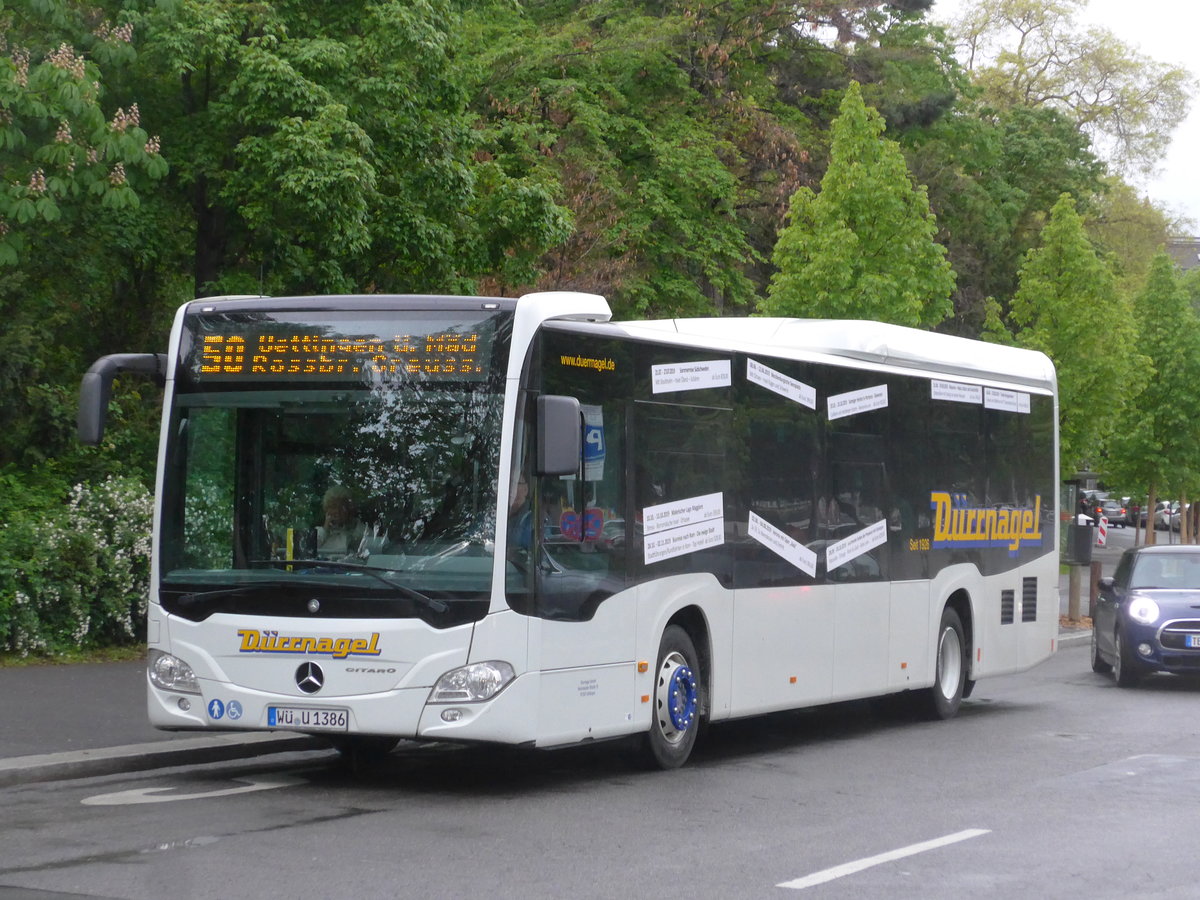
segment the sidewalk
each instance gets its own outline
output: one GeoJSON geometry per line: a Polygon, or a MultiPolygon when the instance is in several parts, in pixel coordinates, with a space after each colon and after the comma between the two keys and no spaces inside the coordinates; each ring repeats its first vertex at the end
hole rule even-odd
{"type": "Polygon", "coordinates": [[[44,664],[0,669],[0,787],[22,783],[92,776],[250,757],[279,751],[322,749],[329,746],[318,739],[286,732],[250,733],[174,733],[159,731],[150,726],[146,714],[144,661],[63,665],[44,664]]]}

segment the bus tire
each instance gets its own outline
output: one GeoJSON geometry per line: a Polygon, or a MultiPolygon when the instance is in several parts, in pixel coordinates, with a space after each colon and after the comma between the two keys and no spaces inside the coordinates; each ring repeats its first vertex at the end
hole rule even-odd
{"type": "Polygon", "coordinates": [[[949,719],[957,714],[964,695],[968,669],[968,659],[963,627],[957,611],[947,606],[943,611],[936,638],[934,685],[927,690],[925,707],[929,717],[935,719],[949,719]]]}
{"type": "Polygon", "coordinates": [[[676,624],[666,627],[660,642],[654,685],[652,719],[649,731],[644,738],[644,760],[654,768],[673,769],[682,766],[688,758],[694,746],[704,705],[704,682],[694,644],[688,632],[676,624]]]}

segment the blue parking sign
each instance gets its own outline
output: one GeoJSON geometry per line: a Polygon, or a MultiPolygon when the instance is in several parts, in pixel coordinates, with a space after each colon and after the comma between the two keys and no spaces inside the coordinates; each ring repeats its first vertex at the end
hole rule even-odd
{"type": "Polygon", "coordinates": [[[597,462],[605,459],[605,441],[603,425],[586,424],[584,431],[584,462],[597,462]]]}

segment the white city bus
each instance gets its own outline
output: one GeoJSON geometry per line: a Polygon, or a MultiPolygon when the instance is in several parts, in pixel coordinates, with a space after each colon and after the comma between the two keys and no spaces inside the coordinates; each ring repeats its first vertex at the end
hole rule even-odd
{"type": "Polygon", "coordinates": [[[603,297],[563,292],[520,297],[366,296],[201,299],[178,311],[167,353],[104,356],[83,379],[79,423],[81,440],[100,440],[112,377],[121,370],[154,374],[166,381],[148,621],[148,707],[153,725],[168,730],[284,730],[325,734],[347,752],[391,747],[399,738],[551,747],[637,735],[649,762],[669,769],[688,759],[701,723],[906,691],[930,717],[951,717],[979,677],[1025,669],[1053,653],[1058,622],[1057,407],[1055,370],[1043,354],[870,322],[751,318],[613,322],[603,297]]]}

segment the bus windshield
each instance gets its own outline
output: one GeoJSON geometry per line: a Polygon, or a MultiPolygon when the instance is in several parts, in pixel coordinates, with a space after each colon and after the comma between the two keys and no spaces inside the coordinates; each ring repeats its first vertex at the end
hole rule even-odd
{"type": "Polygon", "coordinates": [[[217,613],[364,617],[415,616],[460,621],[482,616],[490,596],[507,332],[503,313],[490,312],[287,313],[191,318],[186,322],[167,441],[162,493],[160,596],[165,609],[196,621],[217,613]]]}

